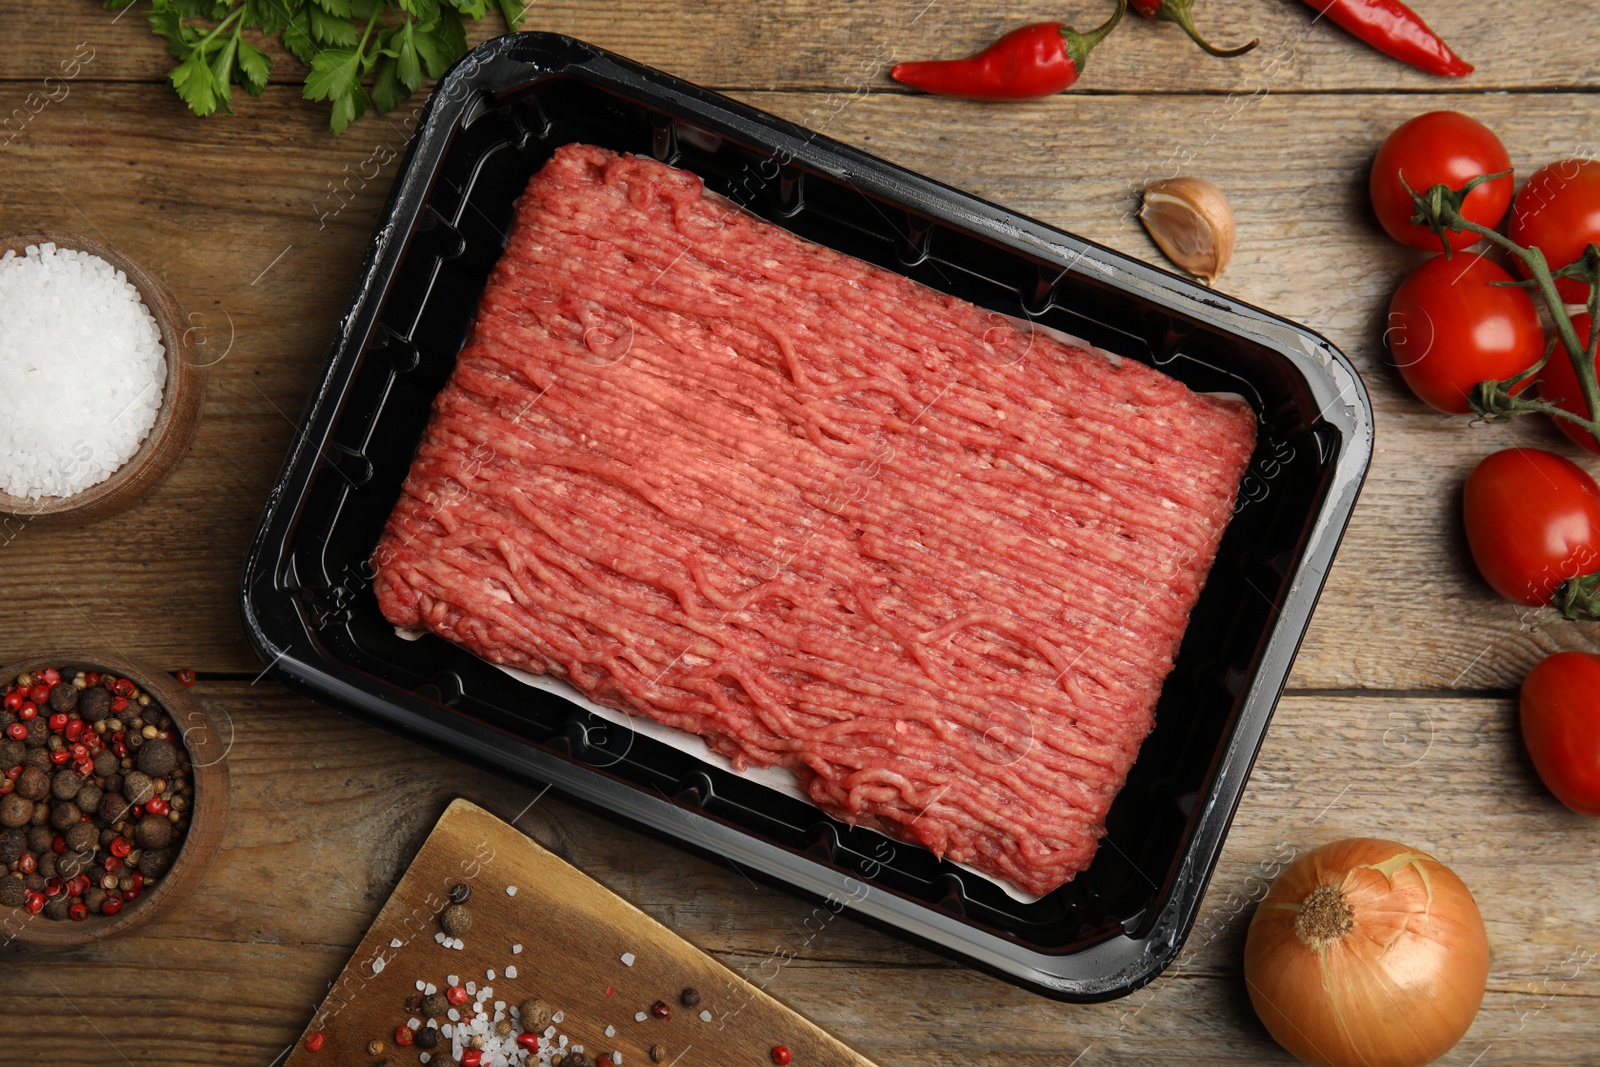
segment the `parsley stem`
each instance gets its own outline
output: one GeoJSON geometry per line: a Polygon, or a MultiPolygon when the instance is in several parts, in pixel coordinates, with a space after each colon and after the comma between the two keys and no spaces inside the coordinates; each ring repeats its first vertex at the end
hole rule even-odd
{"type": "Polygon", "coordinates": [[[245,6],[237,7],[221,22],[204,37],[192,46],[200,50],[202,55],[209,50],[209,46],[212,41],[241,18],[245,12],[245,6]]]}
{"type": "Polygon", "coordinates": [[[357,61],[362,65],[362,73],[365,73],[365,47],[382,9],[381,4],[373,10],[356,50],[357,61]]]}

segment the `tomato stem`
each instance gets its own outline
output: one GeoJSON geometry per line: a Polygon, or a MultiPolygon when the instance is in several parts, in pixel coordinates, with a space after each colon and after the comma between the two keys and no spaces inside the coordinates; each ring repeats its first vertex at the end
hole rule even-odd
{"type": "Polygon", "coordinates": [[[1583,344],[1555,284],[1555,276],[1538,246],[1524,248],[1496,231],[1464,217],[1460,209],[1467,195],[1479,185],[1510,173],[1478,176],[1457,191],[1442,183],[1419,195],[1401,180],[1418,210],[1412,221],[1428,225],[1442,240],[1447,258],[1452,253],[1445,230],[1472,232],[1506,249],[1523,263],[1548,308],[1574,369],[1590,416],[1586,420],[1547,402],[1526,400],[1511,396],[1510,391],[1527,379],[1523,374],[1503,382],[1485,381],[1474,387],[1473,397],[1484,401],[1487,406],[1478,413],[1492,422],[1535,411],[1567,419],[1581,426],[1600,444],[1600,388],[1595,369],[1596,341],[1600,333],[1595,321],[1600,315],[1600,247],[1590,244],[1581,259],[1557,272],[1563,277],[1583,278],[1590,286],[1588,306],[1591,319],[1589,345],[1583,344]]]}

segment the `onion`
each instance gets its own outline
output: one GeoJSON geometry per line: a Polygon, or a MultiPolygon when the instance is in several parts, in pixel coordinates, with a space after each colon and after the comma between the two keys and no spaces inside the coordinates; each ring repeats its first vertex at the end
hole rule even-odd
{"type": "Polygon", "coordinates": [[[1361,837],[1326,845],[1296,859],[1276,880],[1251,921],[1246,942],[1244,973],[1255,1010],[1276,1041],[1303,1062],[1338,1067],[1419,1067],[1442,1056],[1467,1032],[1484,996],[1490,964],[1485,927],[1473,896],[1458,876],[1434,858],[1393,841],[1361,837]]]}

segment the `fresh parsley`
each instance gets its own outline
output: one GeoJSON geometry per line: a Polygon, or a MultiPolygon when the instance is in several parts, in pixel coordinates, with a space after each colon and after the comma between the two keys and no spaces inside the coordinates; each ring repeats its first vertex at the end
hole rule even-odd
{"type": "MultiPolygon", "coordinates": [[[[273,69],[273,58],[251,41],[276,36],[290,54],[310,68],[305,78],[304,97],[331,103],[330,128],[340,133],[372,107],[382,114],[401,104],[422,85],[424,78],[439,78],[468,48],[463,20],[485,17],[490,0],[149,0],[148,22],[176,61],[169,80],[175,92],[199,116],[230,112],[233,86],[260,97],[273,69]]],[[[509,29],[519,29],[524,15],[523,0],[495,0],[509,29]]],[[[122,10],[140,0],[103,0],[107,10],[122,10]]]]}

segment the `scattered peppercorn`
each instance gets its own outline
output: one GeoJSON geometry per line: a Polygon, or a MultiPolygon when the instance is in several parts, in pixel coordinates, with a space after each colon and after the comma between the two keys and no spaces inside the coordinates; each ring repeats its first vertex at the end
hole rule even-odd
{"type": "Polygon", "coordinates": [[[659,1064],[665,1060],[667,1053],[665,1046],[659,1043],[654,1043],[649,1050],[649,1054],[652,1061],[659,1064]]]}
{"type": "Polygon", "coordinates": [[[464,935],[470,930],[472,923],[472,914],[466,906],[461,904],[450,904],[440,914],[440,925],[444,932],[451,937],[458,937],[464,935]]]}
{"type": "Polygon", "coordinates": [[[687,987],[681,991],[679,999],[681,1004],[687,1008],[692,1008],[700,1004],[701,1000],[701,996],[699,992],[692,987],[687,987]]]}
{"type": "Polygon", "coordinates": [[[395,1044],[404,1047],[409,1047],[414,1044],[415,1034],[408,1025],[402,1024],[396,1028],[394,1035],[395,1044]]]}
{"type": "Polygon", "coordinates": [[[465,1004],[469,996],[465,988],[459,985],[452,985],[447,990],[445,995],[450,1004],[458,1006],[465,1004]]]}
{"type": "Polygon", "coordinates": [[[495,1025],[495,1033],[502,1038],[512,1035],[513,1027],[509,1019],[501,1019],[495,1025]]]}
{"type": "Polygon", "coordinates": [[[385,1047],[384,1043],[380,1040],[375,1039],[370,1041],[367,1047],[368,1053],[375,1056],[381,1054],[385,1047]]]}
{"type": "MultiPolygon", "coordinates": [[[[422,998],[420,1005],[420,1014],[429,1018],[440,1018],[446,1016],[450,1005],[445,995],[437,992],[422,998]]],[[[407,1009],[415,1012],[419,1009],[407,1009]]]]}
{"type": "Polygon", "coordinates": [[[602,1053],[597,1057],[597,1067],[614,1067],[614,1062],[611,1055],[602,1053]]]}
{"type": "Polygon", "coordinates": [[[792,1056],[790,1049],[785,1046],[780,1045],[772,1048],[770,1055],[773,1062],[781,1067],[790,1063],[792,1056]]]}
{"type": "Polygon", "coordinates": [[[464,883],[458,883],[451,886],[448,892],[448,898],[454,904],[466,904],[471,895],[471,887],[464,883]]]}
{"type": "Polygon", "coordinates": [[[413,1040],[416,1047],[425,1051],[434,1049],[438,1046],[440,1039],[440,1033],[438,1029],[430,1024],[415,1032],[413,1040]]]}
{"type": "Polygon", "coordinates": [[[324,1034],[319,1031],[308,1036],[305,1041],[305,1048],[310,1052],[314,1053],[320,1051],[324,1044],[325,1040],[324,1034]]]}
{"type": "Polygon", "coordinates": [[[566,1067],[588,1067],[589,1061],[586,1053],[579,1051],[574,1051],[568,1055],[565,1061],[566,1067]]]}
{"type": "Polygon", "coordinates": [[[542,1032],[551,1025],[552,1017],[552,1007],[542,999],[533,998],[523,1001],[519,1008],[519,1019],[526,1030],[542,1032]]]}
{"type": "Polygon", "coordinates": [[[176,672],[176,678],[185,688],[192,687],[196,684],[196,675],[194,671],[190,669],[181,669],[176,672]]]}
{"type": "Polygon", "coordinates": [[[650,1013],[658,1018],[665,1019],[669,1019],[671,1015],[671,1008],[662,1000],[656,1000],[650,1007],[650,1013]]]}

